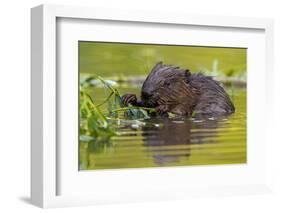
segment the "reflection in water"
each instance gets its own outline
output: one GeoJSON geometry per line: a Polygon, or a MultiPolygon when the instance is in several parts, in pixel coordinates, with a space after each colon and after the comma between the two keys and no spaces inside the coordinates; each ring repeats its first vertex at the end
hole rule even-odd
{"type": "Polygon", "coordinates": [[[133,168],[172,166],[203,165],[214,164],[229,164],[246,163],[246,91],[242,89],[237,91],[235,98],[235,105],[237,110],[234,114],[227,117],[198,117],[193,119],[183,118],[157,118],[139,121],[129,120],[118,121],[116,128],[118,135],[114,137],[109,141],[103,141],[94,143],[90,142],[88,143],[80,142],[80,160],[79,164],[81,170],[104,169],[133,168]]]}
{"type": "Polygon", "coordinates": [[[188,158],[192,154],[191,151],[190,144],[194,144],[211,143],[212,140],[205,141],[206,133],[208,133],[207,137],[214,137],[217,131],[216,130],[219,126],[219,121],[226,118],[201,117],[194,119],[186,119],[182,118],[174,119],[170,119],[166,118],[161,120],[154,120],[155,123],[162,123],[164,127],[160,128],[143,126],[144,145],[150,148],[148,149],[152,154],[154,161],[157,165],[164,165],[172,163],[179,162],[183,158],[188,158]],[[209,132],[205,131],[204,134],[192,131],[192,128],[197,130],[202,129],[206,130],[211,129],[209,132]]]}
{"type": "MultiPolygon", "coordinates": [[[[153,157],[154,161],[157,165],[164,165],[168,163],[178,162],[182,158],[189,157],[190,153],[190,149],[188,146],[183,148],[177,147],[180,145],[190,145],[191,129],[191,122],[182,120],[174,120],[164,119],[162,122],[163,126],[162,128],[152,127],[154,128],[143,127],[144,145],[148,147],[148,151],[150,151],[153,157]]],[[[159,120],[158,123],[162,123],[159,120]]]]}

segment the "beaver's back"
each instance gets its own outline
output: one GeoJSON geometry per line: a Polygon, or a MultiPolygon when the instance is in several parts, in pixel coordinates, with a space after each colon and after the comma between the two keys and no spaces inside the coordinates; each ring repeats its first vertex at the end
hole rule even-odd
{"type": "Polygon", "coordinates": [[[211,77],[205,76],[201,73],[191,74],[189,84],[194,88],[198,90],[200,95],[199,95],[197,103],[194,109],[195,112],[201,114],[229,114],[234,112],[235,108],[227,93],[225,91],[223,87],[216,81],[211,77]]]}

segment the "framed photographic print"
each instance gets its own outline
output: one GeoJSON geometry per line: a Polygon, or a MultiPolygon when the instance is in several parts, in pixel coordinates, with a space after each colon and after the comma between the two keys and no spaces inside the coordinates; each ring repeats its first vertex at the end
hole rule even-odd
{"type": "Polygon", "coordinates": [[[269,19],[205,16],[182,14],[153,13],[145,11],[128,11],[64,6],[42,5],[31,10],[32,35],[32,163],[32,180],[31,197],[34,204],[43,207],[85,205],[102,203],[133,202],[207,196],[237,195],[270,192],[270,167],[267,154],[272,128],[271,118],[266,116],[264,112],[272,110],[271,81],[273,77],[273,22],[269,19]]]}

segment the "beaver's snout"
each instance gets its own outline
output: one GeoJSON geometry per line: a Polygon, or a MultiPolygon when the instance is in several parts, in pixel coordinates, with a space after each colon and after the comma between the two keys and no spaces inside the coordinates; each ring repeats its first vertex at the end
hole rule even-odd
{"type": "Polygon", "coordinates": [[[150,93],[148,93],[143,91],[141,94],[141,98],[144,100],[149,99],[154,95],[150,93]]]}
{"type": "Polygon", "coordinates": [[[143,91],[141,93],[141,99],[143,103],[144,106],[149,107],[156,107],[157,105],[157,101],[156,103],[157,98],[155,98],[155,95],[157,94],[150,93],[143,91]]]}

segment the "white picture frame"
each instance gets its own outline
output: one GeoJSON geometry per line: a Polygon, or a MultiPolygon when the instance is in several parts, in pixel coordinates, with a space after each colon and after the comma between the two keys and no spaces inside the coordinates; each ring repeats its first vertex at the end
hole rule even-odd
{"type": "MultiPolygon", "coordinates": [[[[31,77],[32,82],[31,95],[32,99],[31,108],[32,115],[31,120],[31,128],[32,132],[31,137],[31,199],[32,203],[43,208],[64,206],[87,205],[99,203],[107,203],[150,200],[160,200],[204,196],[243,194],[270,192],[270,167],[271,169],[270,161],[266,161],[266,150],[263,154],[264,165],[260,168],[256,168],[258,173],[264,173],[264,177],[249,185],[249,181],[233,183],[233,185],[225,184],[207,187],[184,188],[180,189],[172,185],[166,189],[161,190],[153,189],[156,193],[146,192],[139,193],[137,188],[134,195],[133,190],[129,191],[121,191],[115,192],[109,195],[109,191],[99,197],[86,194],[73,195],[71,194],[66,195],[62,194],[58,195],[59,174],[61,169],[58,165],[59,154],[57,144],[58,135],[57,128],[58,105],[57,96],[58,88],[61,82],[57,77],[57,26],[58,19],[105,20],[112,21],[142,23],[152,23],[154,24],[182,26],[188,25],[204,27],[214,27],[225,28],[231,31],[231,29],[254,29],[263,31],[264,35],[264,62],[265,68],[263,72],[265,78],[261,77],[257,80],[264,81],[265,87],[260,88],[261,92],[265,94],[263,101],[267,104],[267,110],[273,109],[273,101],[269,91],[273,88],[272,82],[273,77],[273,21],[269,19],[246,18],[236,17],[223,17],[196,15],[156,13],[144,11],[128,11],[67,6],[42,5],[31,9],[31,40],[32,44],[31,48],[32,64],[31,77]],[[169,191],[173,195],[166,195],[169,191]],[[123,192],[123,197],[118,194],[123,192]]],[[[267,147],[270,142],[270,132],[274,130],[271,123],[270,118],[265,117],[266,133],[261,133],[264,140],[263,146],[267,147]]],[[[148,169],[147,175],[160,175],[165,176],[171,169],[167,170],[157,169],[148,169]]],[[[122,174],[130,176],[139,173],[133,169],[131,172],[126,169],[122,174]]],[[[172,170],[180,175],[184,175],[185,168],[176,168],[172,170]]],[[[202,168],[211,174],[213,169],[217,169],[216,168],[202,168]]],[[[235,170],[235,166],[227,168],[230,171],[235,170]]],[[[196,176],[201,174],[194,171],[190,170],[196,176]]],[[[253,97],[249,100],[253,100],[257,97],[253,97]]],[[[86,175],[98,175],[96,173],[86,175]]],[[[107,172],[108,176],[112,174],[107,172]]]]}

